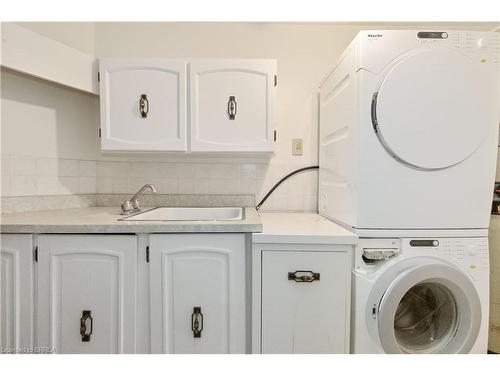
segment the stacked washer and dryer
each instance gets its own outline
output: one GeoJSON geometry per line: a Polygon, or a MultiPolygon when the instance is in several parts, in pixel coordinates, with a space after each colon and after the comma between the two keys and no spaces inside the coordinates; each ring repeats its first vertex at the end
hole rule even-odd
{"type": "Polygon", "coordinates": [[[340,61],[323,83],[320,90],[320,136],[319,213],[355,232],[360,239],[354,255],[351,333],[351,352],[359,353],[487,353],[489,293],[489,267],[487,235],[495,173],[498,135],[498,95],[499,45],[498,34],[492,32],[391,30],[360,32],[341,57],[340,61]]]}

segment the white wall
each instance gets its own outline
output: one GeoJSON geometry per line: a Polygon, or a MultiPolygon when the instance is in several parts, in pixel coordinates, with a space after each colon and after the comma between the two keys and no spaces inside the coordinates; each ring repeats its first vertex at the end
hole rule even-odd
{"type": "Polygon", "coordinates": [[[97,97],[13,72],[2,69],[1,76],[1,122],[2,196],[51,195],[84,193],[88,194],[96,192],[96,160],[100,153],[97,134],[99,117],[97,97]],[[94,172],[88,172],[93,165],[94,172]]]}
{"type": "Polygon", "coordinates": [[[89,54],[94,55],[95,50],[94,41],[95,43],[94,22],[17,22],[17,24],[49,38],[56,40],[68,46],[89,54]]]}
{"type": "MultiPolygon", "coordinates": [[[[101,193],[131,193],[141,184],[147,182],[157,183],[161,193],[212,193],[229,194],[252,193],[259,199],[270,186],[289,170],[308,165],[317,164],[317,111],[316,90],[319,82],[333,66],[343,50],[360,29],[409,28],[441,28],[434,23],[421,26],[406,24],[343,24],[321,23],[121,23],[71,24],[48,24],[42,25],[30,23],[22,25],[86,52],[90,49],[99,57],[161,57],[274,58],[278,60],[277,125],[278,137],[275,154],[270,158],[261,157],[185,156],[112,156],[100,154],[95,130],[98,126],[98,98],[2,72],[2,79],[6,76],[6,83],[2,83],[2,154],[6,150],[11,156],[32,154],[74,160],[96,159],[96,192],[101,193]],[[304,138],[304,156],[291,156],[291,138],[304,138]],[[34,135],[35,141],[24,142],[27,133],[34,135]]],[[[294,178],[279,188],[263,208],[285,210],[316,210],[317,172],[307,172],[294,178]]],[[[493,24],[448,24],[442,28],[493,29],[493,24]]],[[[73,184],[71,189],[57,188],[64,193],[73,193],[73,184]]],[[[51,190],[38,188],[39,192],[51,190]]],[[[17,194],[14,188],[9,194],[17,194]]]]}

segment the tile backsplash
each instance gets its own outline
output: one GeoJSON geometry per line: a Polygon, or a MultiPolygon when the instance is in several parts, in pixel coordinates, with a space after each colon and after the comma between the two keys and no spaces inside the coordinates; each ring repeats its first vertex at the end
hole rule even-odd
{"type": "MultiPolygon", "coordinates": [[[[237,161],[217,162],[210,161],[204,162],[179,161],[175,162],[141,161],[111,161],[32,157],[2,154],[1,176],[1,197],[100,194],[131,194],[138,190],[144,183],[153,183],[160,194],[183,195],[253,195],[256,203],[282,177],[291,170],[298,168],[298,165],[280,165],[263,162],[241,162],[237,161]]],[[[317,171],[303,173],[292,177],[278,188],[263,206],[261,210],[306,211],[317,211],[317,171]]]]}
{"type": "Polygon", "coordinates": [[[34,196],[57,195],[88,194],[95,194],[97,183],[96,170],[97,162],[85,160],[34,157],[30,156],[18,156],[1,154],[2,164],[1,172],[2,176],[1,194],[3,197],[10,196],[34,196]]]}

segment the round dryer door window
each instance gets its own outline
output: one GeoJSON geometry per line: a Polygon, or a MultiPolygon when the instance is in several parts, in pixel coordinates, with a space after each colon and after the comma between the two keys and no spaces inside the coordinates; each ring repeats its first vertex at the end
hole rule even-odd
{"type": "Polygon", "coordinates": [[[485,83],[488,79],[488,74],[480,69],[477,62],[473,62],[470,57],[450,49],[430,49],[410,53],[394,62],[383,76],[379,89],[373,96],[371,112],[374,129],[383,147],[396,159],[404,164],[421,169],[440,169],[452,166],[464,160],[476,150],[487,134],[487,129],[491,125],[487,119],[491,112],[487,102],[483,100],[485,83]]]}
{"type": "Polygon", "coordinates": [[[471,280],[460,270],[445,264],[425,264],[421,263],[404,271],[387,287],[378,307],[378,330],[380,341],[385,352],[390,353],[406,353],[410,354],[425,353],[468,353],[475,342],[479,332],[481,319],[481,310],[479,297],[471,280]]]}

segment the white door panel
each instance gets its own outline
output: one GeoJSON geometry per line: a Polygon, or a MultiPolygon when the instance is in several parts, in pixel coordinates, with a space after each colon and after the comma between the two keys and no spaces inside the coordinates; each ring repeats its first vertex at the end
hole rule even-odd
{"type": "Polygon", "coordinates": [[[190,63],[190,102],[191,114],[190,123],[192,151],[272,151],[273,141],[273,131],[274,91],[274,77],[276,73],[276,62],[272,60],[199,60],[190,63]]]}
{"type": "Polygon", "coordinates": [[[344,353],[348,352],[349,332],[348,326],[350,275],[349,256],[347,252],[335,252],[263,251],[262,260],[262,321],[261,325],[262,353],[268,354],[277,353],[344,353]],[[311,276],[311,272],[317,274],[315,281],[303,282],[290,279],[289,274],[297,272],[296,277],[311,276]]]}
{"type": "Polygon", "coordinates": [[[32,235],[24,234],[0,234],[0,338],[0,350],[7,352],[29,352],[33,345],[33,242],[32,235]]]}
{"type": "Polygon", "coordinates": [[[151,321],[152,353],[245,353],[245,249],[244,234],[176,234],[174,235],[152,235],[150,239],[151,255],[150,261],[151,293],[151,321]],[[196,338],[195,323],[201,331],[196,338]]]}
{"type": "Polygon", "coordinates": [[[101,84],[101,134],[103,150],[156,151],[183,151],[187,150],[186,131],[186,61],[155,59],[148,60],[122,59],[103,59],[100,64],[101,84]],[[143,105],[141,111],[141,101],[143,105]]]}
{"type": "Polygon", "coordinates": [[[137,246],[136,237],[131,235],[40,235],[39,241],[38,284],[38,346],[52,346],[57,353],[133,353],[135,349],[135,318],[137,246]],[[81,331],[82,317],[84,321],[84,336],[81,331]],[[83,337],[92,331],[88,340],[83,337]],[[86,317],[88,310],[90,317],[86,317]]]}

